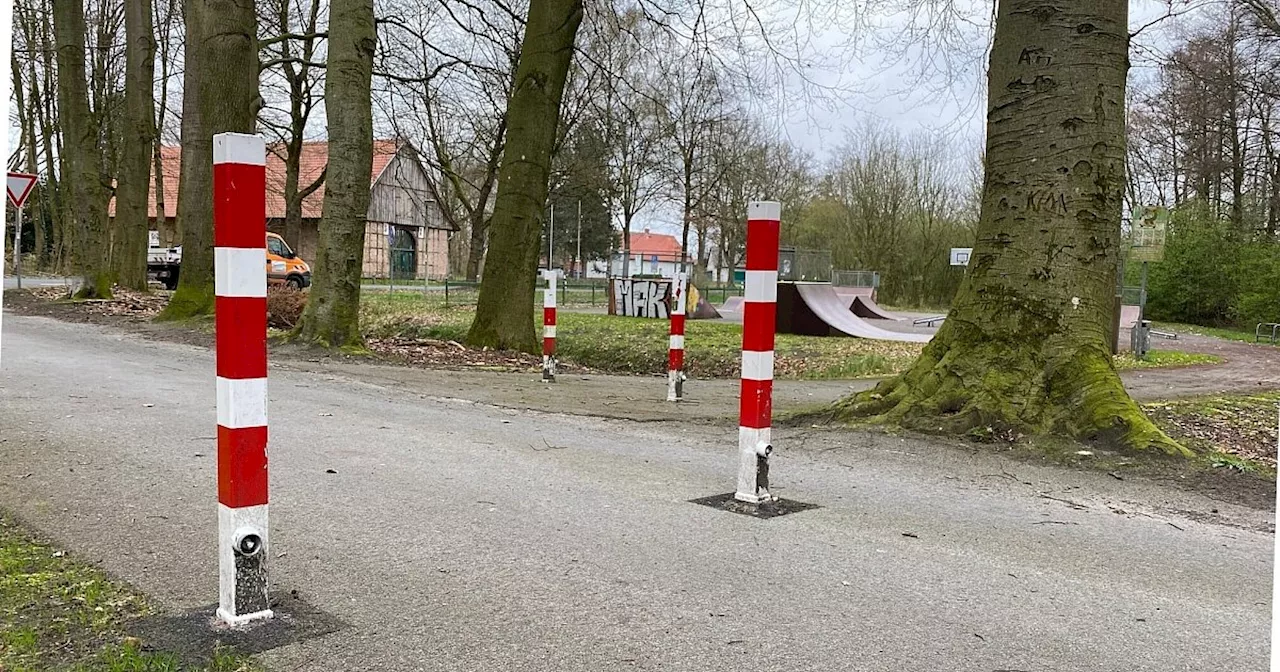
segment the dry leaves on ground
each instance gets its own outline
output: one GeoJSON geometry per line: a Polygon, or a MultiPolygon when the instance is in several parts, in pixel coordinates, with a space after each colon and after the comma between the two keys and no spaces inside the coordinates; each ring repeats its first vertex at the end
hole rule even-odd
{"type": "Polygon", "coordinates": [[[1275,466],[1277,454],[1277,403],[1280,399],[1280,394],[1271,393],[1259,395],[1215,397],[1214,398],[1144,404],[1144,409],[1159,426],[1176,439],[1198,448],[1215,450],[1275,466]]]}
{"type": "Polygon", "coordinates": [[[71,301],[66,287],[42,287],[29,290],[32,296],[45,301],[67,301],[66,305],[81,307],[84,312],[100,315],[144,319],[150,319],[159,314],[168,303],[171,293],[167,292],[144,293],[118,287],[113,288],[113,298],[78,301],[71,301]]]}
{"type": "MultiPolygon", "coordinates": [[[[528,372],[541,371],[542,363],[541,356],[515,352],[470,348],[457,342],[431,339],[379,338],[366,339],[366,346],[372,351],[382,356],[415,366],[446,369],[479,369],[510,372],[528,372]]],[[[568,367],[561,365],[559,369],[563,371],[584,372],[580,367],[568,367]]]]}

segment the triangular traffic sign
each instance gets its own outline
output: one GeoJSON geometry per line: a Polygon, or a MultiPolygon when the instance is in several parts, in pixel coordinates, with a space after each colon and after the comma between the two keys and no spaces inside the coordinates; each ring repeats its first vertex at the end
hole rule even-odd
{"type": "Polygon", "coordinates": [[[7,189],[9,201],[16,207],[22,207],[30,194],[34,186],[38,179],[37,175],[13,172],[7,173],[7,189]]]}

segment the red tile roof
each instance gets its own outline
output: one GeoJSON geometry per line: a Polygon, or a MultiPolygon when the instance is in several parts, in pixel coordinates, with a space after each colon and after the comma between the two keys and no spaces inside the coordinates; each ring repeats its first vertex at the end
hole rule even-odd
{"type": "MultiPolygon", "coordinates": [[[[284,195],[286,149],[284,145],[276,144],[267,146],[267,218],[284,218],[286,209],[284,195]]],[[[175,217],[182,149],[178,146],[166,146],[161,149],[162,162],[164,174],[165,212],[167,218],[175,217]]],[[[307,188],[320,174],[328,163],[328,143],[324,141],[303,143],[300,160],[299,190],[307,188]]],[[[375,140],[371,176],[371,186],[376,181],[402,145],[398,140],[375,140]]],[[[325,189],[323,185],[304,200],[302,206],[302,218],[320,218],[325,189]]],[[[148,213],[153,219],[156,215],[156,199],[153,183],[149,195],[148,213]]],[[[114,216],[115,202],[113,197],[109,205],[109,216],[114,216]]]]}
{"type": "Polygon", "coordinates": [[[632,255],[657,255],[662,259],[679,259],[681,252],[681,244],[673,235],[651,233],[646,229],[643,233],[630,233],[630,251],[632,255]]]}

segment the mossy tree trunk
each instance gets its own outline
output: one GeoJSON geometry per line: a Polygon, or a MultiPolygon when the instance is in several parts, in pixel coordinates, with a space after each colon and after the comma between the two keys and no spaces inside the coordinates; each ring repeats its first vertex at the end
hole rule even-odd
{"type": "Polygon", "coordinates": [[[513,91],[507,107],[507,141],[498,178],[498,188],[475,318],[466,339],[469,345],[530,352],[538,352],[533,310],[544,208],[548,195],[551,157],[559,123],[560,109],[577,31],[583,16],[582,0],[531,0],[513,91]]]}
{"type": "Polygon", "coordinates": [[[113,260],[119,283],[125,287],[137,290],[147,290],[148,202],[150,163],[155,143],[154,112],[154,66],[155,44],[150,0],[124,0],[126,38],[125,103],[125,142],[122,148],[118,185],[116,217],[119,236],[118,249],[113,260]]]}
{"type": "Polygon", "coordinates": [[[871,417],[918,430],[988,436],[1049,434],[1175,453],[1185,452],[1147,419],[1125,391],[1113,365],[1108,345],[1118,260],[1125,148],[1125,93],[1128,40],[1126,3],[1113,0],[1000,0],[990,64],[986,172],[976,244],[965,277],[944,325],[908,372],[837,404],[836,416],[871,417]]]}
{"type": "Polygon", "coordinates": [[[57,78],[59,121],[64,140],[63,151],[70,197],[68,204],[70,211],[72,243],[68,248],[75,262],[73,266],[83,275],[82,285],[77,294],[78,298],[110,298],[115,279],[109,267],[106,234],[107,193],[99,169],[98,128],[91,115],[86,77],[85,51],[86,27],[83,6],[80,0],[54,0],[53,17],[58,70],[57,78]]]}
{"type": "Polygon", "coordinates": [[[313,286],[305,309],[296,331],[297,339],[328,347],[358,347],[363,343],[359,328],[359,309],[366,219],[369,207],[373,144],[371,90],[372,65],[376,42],[373,0],[333,0],[330,5],[330,20],[325,95],[329,140],[329,159],[313,286]]]}
{"type": "Polygon", "coordinates": [[[180,319],[212,313],[214,304],[212,182],[212,143],[214,134],[226,132],[253,133],[258,107],[258,69],[255,0],[186,0],[184,6],[186,28],[183,114],[181,132],[182,157],[178,199],[178,216],[182,234],[182,259],[177,290],[161,317],[168,319],[180,319]]]}

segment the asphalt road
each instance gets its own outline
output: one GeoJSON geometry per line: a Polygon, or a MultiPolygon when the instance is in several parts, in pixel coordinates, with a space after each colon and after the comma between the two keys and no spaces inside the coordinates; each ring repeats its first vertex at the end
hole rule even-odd
{"type": "MultiPolygon", "coordinates": [[[[272,578],[276,592],[293,590],[349,626],[338,633],[273,650],[264,660],[278,670],[514,670],[527,671],[690,670],[925,672],[1247,672],[1266,668],[1274,516],[1144,482],[1003,461],[997,456],[866,434],[805,430],[780,433],[772,476],[782,495],[823,507],[770,521],[688,504],[688,500],[731,490],[737,438],[721,426],[634,422],[503,409],[350,379],[339,373],[275,369],[271,375],[272,578]]],[[[177,611],[216,600],[213,357],[207,350],[117,334],[96,327],[7,314],[0,384],[0,505],[177,611]]]]}
{"type": "MultiPolygon", "coordinates": [[[[39,277],[24,276],[21,280],[22,288],[26,289],[40,287],[59,286],[79,286],[79,278],[50,277],[38,276],[39,277]]],[[[3,275],[3,286],[5,290],[18,288],[18,280],[17,276],[11,275],[3,275]]]]}

